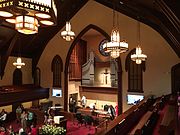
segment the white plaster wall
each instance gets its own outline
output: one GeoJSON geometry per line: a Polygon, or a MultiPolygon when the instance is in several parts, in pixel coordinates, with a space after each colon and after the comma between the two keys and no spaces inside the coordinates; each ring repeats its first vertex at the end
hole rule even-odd
{"type": "MultiPolygon", "coordinates": [[[[171,89],[171,72],[170,74],[171,67],[179,62],[179,59],[175,53],[170,47],[168,43],[158,33],[148,26],[144,24],[141,24],[141,39],[142,47],[143,51],[148,57],[146,64],[146,70],[144,74],[144,95],[155,94],[153,95],[159,96],[163,94],[169,94],[171,89]]],[[[77,35],[89,24],[93,24],[101,28],[110,34],[112,27],[112,10],[94,1],[90,1],[71,19],[72,29],[77,35]]],[[[41,83],[43,87],[50,87],[51,89],[52,83],[51,61],[56,54],[60,55],[63,61],[63,64],[65,64],[66,56],[70,46],[73,42],[67,42],[63,40],[60,36],[60,32],[53,37],[46,47],[39,61],[38,66],[41,70],[41,83]]],[[[122,14],[119,14],[120,31],[123,38],[127,40],[129,44],[129,50],[135,48],[137,44],[137,21],[126,16],[122,14]]],[[[123,110],[125,110],[129,107],[126,100],[127,90],[128,84],[127,79],[127,72],[125,72],[125,59],[128,53],[128,52],[121,55],[122,64],[123,68],[123,110]]],[[[63,104],[64,94],[61,99],[53,99],[53,101],[58,102],[63,104]]],[[[62,87],[64,90],[64,75],[62,72],[62,87]]],[[[52,97],[49,98],[52,99],[52,97]]]]}

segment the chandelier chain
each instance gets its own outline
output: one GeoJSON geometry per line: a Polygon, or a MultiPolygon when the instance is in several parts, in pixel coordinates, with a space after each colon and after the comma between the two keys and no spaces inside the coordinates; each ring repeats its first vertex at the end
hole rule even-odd
{"type": "Polygon", "coordinates": [[[137,21],[137,29],[138,27],[137,34],[137,46],[140,47],[141,43],[140,39],[141,41],[140,36],[140,21],[137,21]]]}

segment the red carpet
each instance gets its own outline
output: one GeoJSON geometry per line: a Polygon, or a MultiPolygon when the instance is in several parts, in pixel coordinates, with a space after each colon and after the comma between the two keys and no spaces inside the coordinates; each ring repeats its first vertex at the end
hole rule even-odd
{"type": "MultiPolygon", "coordinates": [[[[87,127],[84,125],[78,127],[77,122],[67,121],[67,135],[94,135],[95,133],[95,127],[91,126],[88,125],[87,127]]],[[[21,128],[21,124],[16,122],[17,121],[14,121],[10,123],[8,124],[7,124],[6,128],[9,128],[9,125],[11,124],[14,130],[14,131],[18,133],[19,129],[21,128]]],[[[37,125],[37,127],[39,127],[42,125],[37,125]]]]}
{"type": "Polygon", "coordinates": [[[95,133],[95,127],[91,126],[89,128],[89,124],[87,127],[84,125],[83,125],[79,127],[78,126],[76,122],[73,124],[73,122],[69,121],[67,123],[67,135],[94,135],[95,133]]]}
{"type": "Polygon", "coordinates": [[[159,113],[160,115],[154,130],[153,133],[153,135],[159,135],[159,128],[165,112],[166,111],[168,106],[166,104],[162,111],[159,111],[159,113]]]}

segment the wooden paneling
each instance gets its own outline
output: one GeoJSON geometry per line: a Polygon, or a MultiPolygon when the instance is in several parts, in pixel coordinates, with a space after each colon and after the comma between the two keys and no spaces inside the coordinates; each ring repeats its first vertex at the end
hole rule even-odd
{"type": "Polygon", "coordinates": [[[81,39],[80,39],[76,45],[74,47],[72,51],[71,58],[70,56],[69,71],[69,80],[72,81],[81,81],[82,77],[82,66],[85,62],[86,64],[87,52],[87,42],[81,39]]]}
{"type": "Polygon", "coordinates": [[[93,87],[89,86],[80,86],[79,88],[81,93],[82,92],[89,92],[100,93],[113,94],[117,94],[118,93],[117,88],[113,87],[95,87],[91,86],[93,87]]]}

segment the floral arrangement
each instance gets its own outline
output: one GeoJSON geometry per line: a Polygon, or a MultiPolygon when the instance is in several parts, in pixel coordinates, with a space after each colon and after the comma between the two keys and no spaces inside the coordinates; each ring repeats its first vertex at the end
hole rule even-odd
{"type": "Polygon", "coordinates": [[[42,134],[43,135],[66,135],[66,129],[65,129],[62,127],[57,127],[53,125],[43,125],[41,130],[42,134]]]}

